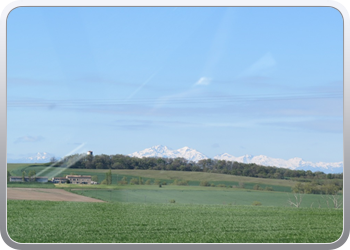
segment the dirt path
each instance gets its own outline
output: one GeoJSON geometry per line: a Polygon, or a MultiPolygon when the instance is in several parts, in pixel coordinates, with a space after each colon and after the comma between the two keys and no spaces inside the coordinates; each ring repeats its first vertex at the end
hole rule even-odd
{"type": "Polygon", "coordinates": [[[35,188],[7,188],[7,199],[11,200],[36,200],[59,201],[67,201],[88,202],[104,202],[104,201],[84,196],[76,194],[60,189],[35,188]]]}

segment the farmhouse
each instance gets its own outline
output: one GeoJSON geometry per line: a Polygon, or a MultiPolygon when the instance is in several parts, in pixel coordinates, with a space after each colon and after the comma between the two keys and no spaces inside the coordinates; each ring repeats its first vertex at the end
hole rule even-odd
{"type": "MultiPolygon", "coordinates": [[[[41,177],[43,176],[38,177],[34,177],[30,178],[27,176],[24,177],[24,182],[28,182],[32,181],[44,183],[44,182],[48,182],[48,177],[41,177]]],[[[10,178],[10,182],[23,182],[22,177],[23,176],[11,176],[10,178]]]]}
{"type": "Polygon", "coordinates": [[[67,175],[66,178],[67,179],[71,182],[69,183],[76,184],[91,184],[91,176],[81,175],[67,175]]]}
{"type": "Polygon", "coordinates": [[[53,177],[52,179],[52,183],[66,183],[67,181],[66,177],[53,177]]]}

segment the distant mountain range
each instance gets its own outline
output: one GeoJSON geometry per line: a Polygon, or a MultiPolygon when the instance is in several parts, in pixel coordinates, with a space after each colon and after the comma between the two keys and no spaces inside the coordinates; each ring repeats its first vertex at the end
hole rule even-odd
{"type": "MultiPolygon", "coordinates": [[[[227,153],[213,156],[213,159],[239,162],[244,163],[253,163],[265,166],[272,166],[294,170],[309,170],[313,172],[320,171],[327,173],[343,173],[343,162],[332,162],[334,163],[318,162],[314,163],[309,161],[305,161],[302,159],[297,157],[286,160],[284,159],[274,158],[262,155],[257,156],[247,155],[236,157],[227,153]]],[[[208,159],[210,158],[194,149],[188,147],[184,147],[176,150],[173,150],[165,146],[159,145],[139,151],[128,155],[131,156],[140,158],[145,157],[152,157],[175,158],[179,157],[187,159],[187,160],[197,162],[203,159],[208,159]]],[[[40,153],[30,155],[20,158],[14,159],[8,158],[7,163],[47,163],[54,155],[46,152],[40,153]]],[[[56,157],[58,160],[60,157],[56,157]]]]}
{"type": "Polygon", "coordinates": [[[172,150],[165,146],[160,145],[145,149],[141,151],[130,154],[128,155],[131,156],[140,158],[145,157],[158,157],[171,158],[175,158],[179,157],[184,158],[188,160],[196,162],[203,159],[207,159],[208,157],[194,149],[192,149],[188,147],[184,147],[176,150],[172,150]]]}
{"type": "MultiPolygon", "coordinates": [[[[327,173],[343,173],[343,162],[335,162],[331,163],[319,162],[315,163],[308,161],[304,161],[303,159],[295,157],[288,160],[270,157],[262,155],[257,156],[247,155],[236,157],[227,153],[223,153],[225,154],[217,155],[213,158],[219,160],[234,161],[244,163],[254,163],[259,165],[268,166],[273,166],[283,168],[287,168],[293,170],[309,170],[313,172],[320,171],[327,173]]],[[[191,161],[197,162],[200,160],[210,158],[205,155],[194,149],[188,147],[184,147],[176,150],[172,150],[165,146],[160,145],[149,148],[128,155],[141,158],[144,157],[155,157],[174,158],[181,157],[191,161]]]]}

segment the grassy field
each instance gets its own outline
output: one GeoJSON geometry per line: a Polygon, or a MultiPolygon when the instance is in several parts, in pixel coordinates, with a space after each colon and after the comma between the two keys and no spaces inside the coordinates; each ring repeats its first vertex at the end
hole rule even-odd
{"type": "MultiPolygon", "coordinates": [[[[21,176],[22,174],[22,170],[30,166],[31,166],[31,164],[23,163],[15,164],[17,163],[8,163],[7,166],[7,170],[11,172],[10,173],[14,176],[19,175],[17,176],[21,176]]],[[[41,166],[42,168],[42,165],[41,166]]]]}
{"type": "Polygon", "coordinates": [[[14,241],[22,243],[127,243],[330,243],[336,241],[341,235],[343,227],[343,210],[329,209],[268,207],[213,205],[152,204],[124,203],[91,203],[8,200],[7,204],[8,234],[14,241]]]}
{"type": "MultiPolygon", "coordinates": [[[[231,189],[204,187],[199,188],[193,187],[182,187],[172,186],[161,188],[153,188],[147,187],[146,189],[133,186],[127,186],[123,189],[105,190],[101,189],[89,190],[90,189],[72,190],[74,193],[110,202],[124,202],[147,203],[168,203],[173,199],[178,204],[215,204],[238,205],[251,205],[256,201],[260,202],[263,206],[268,206],[285,207],[289,206],[288,199],[295,201],[294,195],[283,192],[275,192],[231,189]]],[[[328,207],[326,196],[308,194],[303,196],[301,207],[326,208],[328,207]]],[[[339,200],[342,200],[342,196],[339,194],[339,200]]]]}
{"type": "MultiPolygon", "coordinates": [[[[296,183],[289,180],[265,179],[210,173],[171,171],[139,170],[112,170],[113,185],[84,185],[41,183],[8,183],[7,187],[60,188],[82,195],[107,201],[107,203],[101,203],[7,200],[8,233],[13,240],[22,243],[169,243],[330,243],[336,241],[341,235],[343,227],[343,209],[328,208],[325,196],[317,195],[304,195],[300,208],[289,207],[288,199],[295,201],[290,188],[296,183]],[[115,185],[124,177],[129,179],[142,177],[143,181],[152,180],[160,180],[169,183],[160,187],[156,185],[115,185]],[[198,184],[204,180],[217,184],[224,184],[231,187],[203,187],[198,184]],[[259,184],[261,188],[272,187],[275,191],[261,191],[251,190],[255,184],[259,184]],[[171,185],[174,179],[189,181],[189,186],[171,185]],[[239,182],[244,182],[245,189],[237,188],[239,182]],[[253,206],[253,202],[260,202],[261,206],[253,206]]],[[[22,171],[34,170],[41,176],[62,176],[72,173],[86,175],[97,175],[101,182],[108,170],[66,169],[46,167],[42,165],[18,164],[8,164],[8,169],[12,175],[22,175],[22,171]]]]}
{"type": "Polygon", "coordinates": [[[8,182],[7,185],[7,187],[14,188],[55,188],[55,185],[52,183],[47,183],[29,182],[23,182],[25,183],[19,182],[8,182]]]}
{"type": "MultiPolygon", "coordinates": [[[[216,185],[221,184],[232,186],[238,186],[240,181],[244,183],[246,189],[253,189],[253,186],[257,184],[263,188],[267,186],[272,188],[276,191],[291,192],[291,187],[295,185],[295,181],[288,180],[256,178],[212,173],[178,171],[144,170],[112,170],[112,182],[116,184],[119,181],[125,176],[129,182],[131,178],[142,177],[144,182],[148,180],[153,181],[157,179],[165,182],[168,184],[172,183],[174,179],[183,180],[188,180],[190,186],[198,186],[201,181],[208,181],[216,185]]],[[[12,175],[22,176],[22,170],[27,173],[31,170],[35,170],[38,176],[46,176],[50,178],[56,176],[62,176],[73,173],[84,175],[97,175],[100,182],[105,179],[105,173],[109,170],[101,169],[66,169],[51,167],[46,167],[41,164],[34,165],[28,164],[8,164],[8,169],[12,175]]]]}

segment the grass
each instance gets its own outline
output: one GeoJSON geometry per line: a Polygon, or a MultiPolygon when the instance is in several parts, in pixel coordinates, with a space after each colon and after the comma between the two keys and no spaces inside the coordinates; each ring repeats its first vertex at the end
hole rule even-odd
{"type": "MultiPolygon", "coordinates": [[[[232,186],[238,186],[239,182],[243,182],[245,184],[245,188],[249,189],[253,189],[253,186],[257,184],[263,188],[267,186],[272,187],[276,191],[291,192],[291,187],[295,185],[295,181],[288,180],[256,178],[251,177],[237,176],[225,174],[208,173],[200,172],[174,171],[150,170],[123,170],[119,169],[117,170],[112,170],[112,182],[116,183],[122,179],[125,176],[129,182],[131,178],[142,177],[144,182],[150,179],[152,182],[157,179],[168,183],[168,184],[172,183],[174,179],[183,180],[188,180],[190,186],[198,186],[201,181],[208,181],[216,185],[221,184],[232,186]]],[[[84,175],[97,175],[100,182],[105,179],[105,173],[109,170],[103,169],[64,169],[57,167],[48,167],[41,164],[7,164],[11,174],[21,176],[23,171],[29,172],[31,170],[35,170],[37,174],[41,173],[37,176],[48,176],[49,178],[57,176],[63,176],[72,173],[84,175]]]]}
{"type": "Polygon", "coordinates": [[[40,201],[28,201],[8,200],[7,205],[7,227],[9,236],[15,241],[21,243],[330,243],[336,241],[341,235],[343,228],[343,210],[327,209],[266,207],[260,206],[191,205],[173,204],[104,203],[62,202],[40,201]]]}
{"type": "MultiPolygon", "coordinates": [[[[305,194],[300,208],[291,208],[287,203],[288,198],[294,199],[290,189],[296,182],[288,180],[254,178],[212,173],[171,171],[143,170],[112,170],[113,181],[114,185],[87,185],[40,183],[8,183],[7,187],[62,188],[75,193],[107,201],[108,203],[62,202],[7,200],[8,233],[13,240],[22,243],[330,243],[336,241],[341,235],[343,227],[343,209],[329,209],[326,200],[319,195],[305,194]],[[116,185],[124,176],[129,179],[142,177],[143,181],[159,179],[170,184],[176,179],[189,181],[189,186],[165,185],[160,188],[156,185],[116,185]],[[199,186],[199,182],[205,180],[216,185],[223,183],[231,188],[199,186]],[[256,183],[263,188],[272,187],[275,192],[251,190],[256,183]],[[238,182],[244,182],[246,189],[232,188],[232,185],[238,186],[238,182]]],[[[8,169],[12,175],[21,176],[23,171],[35,170],[41,176],[62,176],[72,173],[86,175],[97,175],[101,182],[108,170],[100,169],[67,169],[48,167],[41,164],[8,164],[8,169]]]]}
{"type": "MultiPolygon", "coordinates": [[[[258,191],[239,189],[235,189],[203,187],[193,187],[169,186],[162,188],[147,187],[145,188],[138,186],[125,186],[121,189],[112,189],[108,190],[100,189],[91,190],[87,189],[70,190],[77,194],[78,194],[110,202],[123,202],[146,203],[169,203],[170,200],[175,200],[177,204],[215,204],[238,205],[252,205],[253,202],[258,201],[264,206],[268,206],[285,207],[289,206],[288,201],[289,198],[295,202],[294,196],[288,193],[281,192],[258,191]]],[[[308,194],[303,196],[301,207],[326,208],[328,207],[326,199],[320,195],[308,194]]],[[[338,200],[342,200],[342,196],[340,195],[338,200]]]]}
{"type": "Polygon", "coordinates": [[[7,185],[7,187],[12,188],[55,188],[55,185],[52,183],[47,183],[29,182],[8,182],[7,185]]]}
{"type": "Polygon", "coordinates": [[[10,173],[14,176],[21,176],[22,174],[22,170],[26,168],[32,164],[22,163],[8,163],[7,166],[7,170],[11,172],[10,173]]]}

